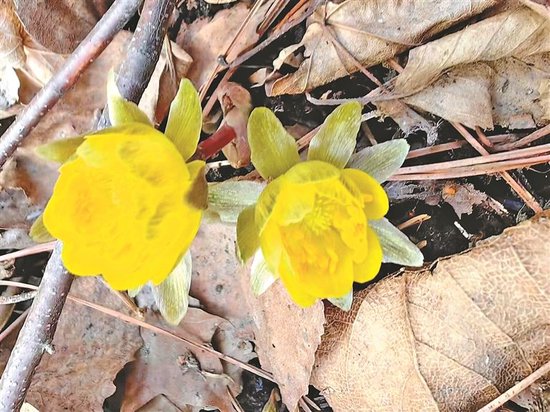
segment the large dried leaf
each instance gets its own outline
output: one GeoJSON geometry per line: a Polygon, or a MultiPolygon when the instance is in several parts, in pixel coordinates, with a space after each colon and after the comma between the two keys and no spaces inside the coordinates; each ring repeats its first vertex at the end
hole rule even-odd
{"type": "Polygon", "coordinates": [[[449,0],[390,0],[347,0],[339,4],[330,2],[318,9],[308,22],[308,28],[300,44],[291,46],[294,50],[304,46],[304,61],[296,72],[275,81],[272,91],[273,95],[301,93],[357,71],[358,67],[350,55],[362,65],[368,67],[381,63],[415,45],[420,44],[433,35],[449,27],[457,22],[468,18],[497,3],[495,0],[477,0],[465,2],[449,0]]]}
{"type": "Polygon", "coordinates": [[[0,67],[3,66],[13,67],[17,68],[22,67],[25,61],[25,55],[23,47],[23,29],[20,21],[15,13],[12,0],[0,0],[0,67]]]}
{"type": "MultiPolygon", "coordinates": [[[[102,410],[103,401],[115,391],[113,380],[126,363],[133,359],[135,351],[143,345],[138,328],[69,300],[61,315],[53,343],[55,351],[52,355],[44,354],[34,376],[26,400],[42,412],[68,410],[97,411],[102,410]]],[[[70,294],[108,307],[115,310],[128,313],[126,309],[118,297],[96,278],[78,278],[73,283],[70,294]]]]}
{"type": "Polygon", "coordinates": [[[419,92],[402,100],[406,103],[437,115],[447,120],[458,122],[472,128],[476,126],[486,129],[492,129],[495,124],[514,129],[531,128],[549,122],[550,112],[545,99],[545,86],[550,79],[549,63],[550,53],[543,53],[519,59],[514,57],[501,59],[494,62],[468,64],[455,67],[443,75],[435,82],[419,92]]]}
{"type": "Polygon", "coordinates": [[[308,393],[308,388],[316,351],[321,339],[325,320],[323,306],[321,301],[308,308],[299,308],[291,299],[281,282],[277,282],[260,296],[255,296],[251,290],[249,275],[245,274],[242,280],[243,294],[248,302],[255,322],[255,341],[259,359],[263,369],[271,371],[279,386],[283,401],[290,411],[294,411],[300,398],[308,393]]]}
{"type": "Polygon", "coordinates": [[[27,31],[39,44],[56,53],[71,53],[91,30],[102,15],[108,8],[112,0],[97,0],[93,1],[71,0],[45,0],[41,1],[31,0],[16,0],[17,13],[27,31]]]}
{"type": "Polygon", "coordinates": [[[547,268],[550,264],[547,246],[550,241],[550,213],[546,213],[483,242],[469,252],[438,262],[436,269],[408,273],[383,280],[357,294],[351,311],[347,313],[328,308],[326,333],[317,354],[312,383],[321,390],[335,411],[392,411],[396,410],[425,411],[475,411],[550,360],[550,285],[547,268]]]}
{"type": "Polygon", "coordinates": [[[411,50],[408,62],[403,72],[396,78],[394,92],[399,95],[409,95],[422,89],[432,83],[445,71],[455,66],[480,61],[493,61],[508,57],[522,59],[532,55],[543,53],[550,51],[550,21],[546,19],[527,7],[521,7],[483,20],[460,31],[411,50]]]}
{"type": "MultiPolygon", "coordinates": [[[[232,407],[227,390],[228,386],[238,392],[232,379],[224,373],[221,361],[216,357],[199,350],[190,348],[185,344],[173,338],[159,335],[143,328],[141,333],[145,346],[137,353],[137,358],[129,367],[121,411],[135,411],[160,394],[164,395],[180,409],[185,409],[187,405],[203,407],[214,407],[224,411],[230,411],[232,407]]],[[[161,320],[159,316],[149,315],[146,321],[159,324],[162,328],[200,343],[211,343],[214,335],[218,329],[226,320],[195,308],[190,308],[187,314],[178,327],[170,327],[161,320]]]]}

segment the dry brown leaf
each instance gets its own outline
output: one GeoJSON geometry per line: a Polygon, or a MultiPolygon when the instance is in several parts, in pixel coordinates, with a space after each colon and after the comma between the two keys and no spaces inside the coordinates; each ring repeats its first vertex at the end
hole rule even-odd
{"type": "Polygon", "coordinates": [[[326,333],[317,354],[311,383],[321,390],[335,411],[475,411],[550,360],[550,284],[547,271],[550,261],[547,246],[550,241],[550,212],[546,213],[507,230],[502,235],[485,240],[472,250],[439,262],[433,270],[409,272],[382,280],[357,294],[351,311],[346,313],[334,308],[328,308],[326,333]]]}
{"type": "Polygon", "coordinates": [[[502,13],[466,27],[465,29],[411,50],[409,54],[409,60],[404,70],[395,80],[394,93],[400,96],[407,96],[419,91],[435,81],[445,71],[457,65],[472,63],[480,61],[493,61],[509,57],[524,59],[529,56],[550,51],[550,22],[527,7],[520,8],[502,13]]]}
{"type": "Polygon", "coordinates": [[[23,34],[24,30],[19,19],[15,13],[12,0],[0,0],[0,66],[6,66],[16,68],[22,67],[25,62],[25,55],[23,45],[23,34]]]}
{"type": "MultiPolygon", "coordinates": [[[[68,300],[61,316],[53,342],[54,355],[45,354],[33,378],[26,400],[42,412],[55,412],[63,410],[96,411],[103,410],[102,406],[105,399],[115,392],[113,380],[126,363],[133,359],[136,350],[142,346],[138,328],[68,300]]],[[[128,311],[119,298],[97,278],[76,278],[71,289],[70,294],[125,313],[128,311]]]]}
{"type": "MultiPolygon", "coordinates": [[[[321,6],[309,20],[307,30],[300,44],[289,46],[295,50],[299,47],[304,47],[304,61],[296,72],[275,81],[272,91],[273,95],[302,93],[359,70],[348,54],[364,66],[368,67],[381,63],[413,46],[420,44],[430,37],[460,21],[470,17],[497,3],[497,0],[477,0],[465,2],[449,0],[406,0],[377,1],[367,0],[347,0],[339,4],[329,2],[326,6],[321,6]]],[[[283,54],[289,54],[284,49],[283,54]]]]}
{"type": "Polygon", "coordinates": [[[193,412],[193,409],[190,407],[186,407],[181,409],[176,406],[167,398],[163,395],[159,395],[153,399],[142,407],[137,410],[137,412],[193,412]]]}
{"type": "Polygon", "coordinates": [[[538,125],[546,124],[550,116],[545,88],[550,79],[549,62],[550,64],[550,52],[522,58],[505,58],[491,62],[462,65],[453,68],[443,75],[435,82],[419,92],[401,100],[412,106],[437,115],[447,120],[461,123],[472,128],[478,126],[484,129],[492,129],[494,125],[517,129],[534,128],[538,125]]]}
{"type": "MultiPolygon", "coordinates": [[[[142,329],[141,334],[145,344],[136,356],[136,360],[129,366],[122,409],[128,412],[137,410],[162,393],[178,408],[185,409],[188,405],[202,407],[214,407],[224,411],[230,411],[232,407],[227,391],[228,385],[238,394],[239,389],[228,375],[224,373],[223,366],[219,358],[199,350],[191,349],[180,341],[142,329]]],[[[178,335],[186,337],[197,342],[210,344],[216,332],[227,321],[196,308],[190,308],[179,326],[171,327],[164,323],[159,315],[147,315],[147,323],[154,323],[178,335]]]]}
{"type": "Polygon", "coordinates": [[[263,369],[272,372],[281,392],[283,402],[290,411],[294,411],[300,398],[308,393],[308,389],[311,373],[315,358],[315,352],[321,340],[325,319],[323,305],[321,301],[308,308],[300,308],[292,301],[283,285],[280,281],[274,283],[268,290],[258,297],[254,296],[250,287],[248,274],[244,274],[242,280],[243,294],[249,303],[256,326],[255,339],[257,353],[263,369]]]}
{"type": "Polygon", "coordinates": [[[113,0],[100,1],[64,0],[16,0],[16,6],[17,14],[30,36],[39,44],[53,52],[66,54],[71,53],[91,30],[113,0]]]}
{"type": "MultiPolygon", "coordinates": [[[[216,66],[218,57],[223,55],[249,12],[249,9],[245,3],[239,3],[230,8],[219,11],[212,20],[198,19],[189,25],[182,24],[176,42],[192,56],[194,62],[188,74],[195,87],[201,88],[216,66]]],[[[249,21],[229,54],[225,58],[229,62],[235,59],[240,53],[256,43],[259,37],[255,30],[263,19],[266,5],[261,7],[249,21]]]]}

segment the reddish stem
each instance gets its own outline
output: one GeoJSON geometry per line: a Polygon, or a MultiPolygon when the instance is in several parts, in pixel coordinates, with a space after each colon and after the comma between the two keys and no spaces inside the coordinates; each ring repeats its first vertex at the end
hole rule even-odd
{"type": "Polygon", "coordinates": [[[205,160],[217,154],[221,149],[232,141],[236,136],[235,130],[230,126],[225,124],[205,140],[198,144],[197,150],[194,158],[205,160]]]}

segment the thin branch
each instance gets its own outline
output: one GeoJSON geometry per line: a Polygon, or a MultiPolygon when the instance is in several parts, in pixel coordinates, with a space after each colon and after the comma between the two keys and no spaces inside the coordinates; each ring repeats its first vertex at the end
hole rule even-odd
{"type": "Polygon", "coordinates": [[[37,292],[35,291],[31,291],[29,292],[23,292],[19,294],[15,295],[7,296],[0,296],[0,305],[10,305],[29,300],[33,299],[36,296],[37,292]]]}
{"type": "MultiPolygon", "coordinates": [[[[60,313],[67,297],[73,278],[63,266],[61,259],[62,244],[58,242],[48,263],[39,289],[27,319],[20,333],[0,382],[0,410],[11,411],[20,409],[34,373],[45,350],[49,348],[55,332],[60,313]]],[[[148,78],[153,71],[158,59],[162,42],[166,33],[166,24],[175,4],[175,0],[146,0],[141,17],[125,61],[119,71],[118,85],[121,93],[128,100],[138,102],[145,89],[148,78]]],[[[89,41],[90,37],[96,36],[104,22],[116,20],[114,27],[121,29],[139,8],[141,0],[117,0],[83,43],[89,48],[106,47],[89,41]]],[[[46,105],[43,110],[52,106],[68,88],[56,87],[55,82],[62,78],[65,83],[68,79],[77,78],[84,69],[75,63],[79,59],[72,55],[68,60],[71,70],[65,67],[44,87],[51,92],[44,92],[39,96],[53,94],[53,98],[40,97],[47,102],[53,102],[50,106],[46,105]]],[[[18,138],[11,143],[10,150],[4,149],[0,152],[0,156],[5,155],[2,165],[15,148],[38,122],[42,116],[38,110],[28,112],[15,129],[18,138]]],[[[29,106],[37,107],[37,95],[29,106]]],[[[74,53],[85,54],[81,45],[74,53]]],[[[105,38],[112,39],[116,32],[105,38]]]]}
{"type": "Polygon", "coordinates": [[[29,104],[20,114],[14,122],[6,131],[0,139],[0,169],[4,164],[26,137],[42,118],[76,82],[84,71],[106,47],[114,37],[137,11],[141,0],[117,0],[83,41],[66,61],[62,69],[51,78],[44,88],[39,91],[29,104]]]}

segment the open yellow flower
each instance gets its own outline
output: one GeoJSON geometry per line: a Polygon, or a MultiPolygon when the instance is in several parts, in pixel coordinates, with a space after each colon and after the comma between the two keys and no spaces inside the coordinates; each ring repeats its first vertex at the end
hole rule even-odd
{"type": "MultiPolygon", "coordinates": [[[[269,183],[260,195],[256,204],[243,210],[238,221],[237,230],[240,255],[245,260],[256,253],[264,262],[273,279],[280,277],[290,295],[298,305],[306,307],[323,298],[337,299],[350,294],[354,282],[365,282],[375,277],[379,270],[384,257],[383,245],[371,223],[380,221],[388,211],[389,203],[386,193],[377,180],[364,171],[346,167],[355,147],[355,139],[360,125],[361,107],[358,103],[349,103],[340,107],[328,117],[311,143],[307,161],[300,162],[295,142],[269,110],[263,108],[257,109],[251,114],[248,133],[253,161],[258,171],[269,183]]],[[[259,286],[254,278],[261,270],[254,269],[259,265],[253,264],[253,288],[260,292],[265,286],[259,286]]],[[[401,140],[400,145],[399,166],[408,150],[408,145],[401,140]]],[[[407,240],[406,247],[413,247],[413,263],[419,264],[419,251],[407,240]]],[[[401,242],[405,235],[399,234],[401,242]]]]}
{"type": "Polygon", "coordinates": [[[199,138],[201,113],[197,93],[188,81],[184,81],[172,105],[165,134],[157,131],[135,105],[122,99],[116,90],[111,89],[109,95],[109,115],[114,126],[83,137],[54,143],[42,149],[43,153],[69,157],[60,169],[60,175],[43,216],[43,224],[50,234],[63,242],[62,261],[71,273],[82,276],[102,275],[113,289],[126,290],[141,286],[150,281],[157,285],[167,278],[188,249],[198,230],[205,202],[204,161],[194,161],[186,164],[186,160],[193,154],[199,138]]]}

